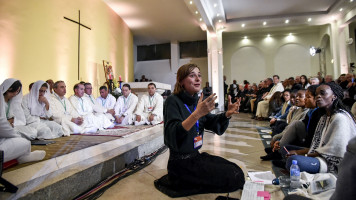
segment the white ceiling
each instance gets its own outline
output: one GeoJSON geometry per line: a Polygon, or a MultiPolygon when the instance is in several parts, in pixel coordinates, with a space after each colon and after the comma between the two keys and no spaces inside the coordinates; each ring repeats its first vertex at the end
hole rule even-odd
{"type": "Polygon", "coordinates": [[[206,29],[209,31],[215,31],[222,28],[226,32],[263,31],[260,29],[276,29],[280,30],[287,29],[294,27],[302,28],[308,26],[324,25],[336,19],[340,18],[356,6],[356,1],[344,0],[191,0],[103,0],[123,19],[130,28],[134,35],[134,41],[136,45],[144,45],[164,43],[172,41],[189,41],[202,40],[206,39],[206,33],[201,29],[206,29]],[[288,24],[284,23],[286,19],[290,20],[288,24]],[[265,25],[261,24],[264,22],[268,23],[265,25]],[[307,20],[311,17],[311,21],[307,20]]]}

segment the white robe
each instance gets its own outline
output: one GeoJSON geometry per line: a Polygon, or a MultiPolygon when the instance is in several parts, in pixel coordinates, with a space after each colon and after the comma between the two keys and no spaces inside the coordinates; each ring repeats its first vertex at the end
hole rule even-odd
{"type": "MultiPolygon", "coordinates": [[[[26,119],[27,125],[37,130],[37,134],[36,138],[41,139],[52,139],[60,137],[64,135],[63,127],[53,121],[48,120],[52,117],[51,106],[47,111],[43,103],[38,103],[38,91],[45,82],[43,81],[36,81],[32,87],[30,93],[24,96],[22,102],[22,106],[26,119]],[[47,118],[45,119],[39,119],[41,118],[47,118]]],[[[50,103],[51,100],[49,95],[50,93],[48,88],[45,96],[50,103]]]]}
{"type": "Polygon", "coordinates": [[[162,122],[163,120],[163,98],[160,94],[156,93],[151,97],[148,95],[143,95],[138,104],[136,110],[135,115],[140,115],[141,117],[141,121],[146,122],[148,125],[148,119],[151,114],[155,115],[154,119],[151,124],[156,124],[162,122]]]}
{"type": "Polygon", "coordinates": [[[97,129],[102,130],[113,126],[113,124],[104,114],[98,113],[94,115],[93,105],[88,98],[83,97],[81,98],[74,95],[72,95],[69,99],[72,104],[72,105],[79,115],[85,119],[83,120],[97,128],[97,129]]]}
{"type": "Polygon", "coordinates": [[[124,118],[121,124],[122,125],[129,125],[133,123],[134,119],[134,114],[133,114],[136,107],[138,101],[138,97],[135,95],[131,93],[130,93],[128,97],[126,99],[124,96],[120,96],[117,101],[115,105],[115,116],[121,117],[124,116],[124,118]]]}
{"type": "Polygon", "coordinates": [[[116,99],[113,95],[109,94],[108,95],[106,99],[105,99],[102,97],[101,96],[96,99],[96,100],[99,104],[100,105],[105,108],[109,110],[112,109],[114,109],[116,101],[116,99]]]}
{"type": "Polygon", "coordinates": [[[71,102],[66,98],[64,96],[62,100],[55,92],[54,92],[51,97],[50,106],[52,110],[53,116],[52,115],[53,120],[62,126],[65,132],[65,134],[69,135],[71,133],[89,133],[96,132],[97,128],[91,124],[90,124],[85,121],[80,125],[80,126],[72,122],[72,118],[76,118],[80,117],[80,116],[74,108],[73,109],[71,102]]]}
{"type": "Polygon", "coordinates": [[[4,107],[5,101],[4,101],[2,89],[0,87],[0,142],[0,150],[4,151],[4,162],[6,162],[29,154],[31,150],[31,142],[28,140],[19,136],[11,126],[7,120],[6,116],[6,112],[4,107]]]}
{"type": "Polygon", "coordinates": [[[109,113],[107,113],[108,109],[104,107],[97,101],[95,99],[93,96],[94,95],[90,95],[84,94],[83,98],[87,98],[89,100],[90,104],[91,105],[95,115],[100,115],[98,116],[105,115],[111,122],[115,121],[114,117],[109,113]]]}

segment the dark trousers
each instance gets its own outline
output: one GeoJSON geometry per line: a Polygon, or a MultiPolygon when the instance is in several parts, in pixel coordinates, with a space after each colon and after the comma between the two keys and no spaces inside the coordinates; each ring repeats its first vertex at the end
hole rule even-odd
{"type": "Polygon", "coordinates": [[[196,156],[191,158],[183,159],[178,159],[174,160],[170,159],[168,163],[168,176],[171,181],[177,183],[182,186],[189,188],[195,188],[199,187],[210,192],[221,192],[221,193],[234,191],[238,189],[242,189],[245,182],[243,170],[235,164],[223,158],[216,156],[210,155],[207,153],[200,153],[196,156]]]}

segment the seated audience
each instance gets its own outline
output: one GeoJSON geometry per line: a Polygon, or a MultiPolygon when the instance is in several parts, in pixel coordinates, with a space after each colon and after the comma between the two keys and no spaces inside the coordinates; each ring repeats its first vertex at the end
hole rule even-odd
{"type": "Polygon", "coordinates": [[[343,96],[343,92],[341,87],[334,83],[327,83],[318,87],[316,93],[316,99],[317,105],[322,112],[324,113],[320,119],[316,128],[310,148],[302,148],[287,146],[289,154],[284,153],[287,158],[287,163],[286,168],[289,169],[292,162],[292,160],[297,160],[301,171],[305,171],[309,173],[322,173],[329,172],[338,175],[338,166],[342,160],[346,151],[346,147],[349,141],[356,136],[356,125],[354,119],[348,110],[342,103],[343,96]]]}
{"type": "Polygon", "coordinates": [[[319,78],[315,77],[311,77],[313,78],[310,78],[311,85],[319,85],[320,81],[319,82],[319,78]]]}
{"type": "Polygon", "coordinates": [[[256,116],[258,119],[267,118],[268,118],[269,106],[269,101],[273,94],[278,91],[282,92],[284,89],[282,84],[280,83],[278,74],[273,76],[273,81],[274,85],[265,97],[263,98],[264,100],[258,103],[257,107],[256,116]]]}
{"type": "Polygon", "coordinates": [[[148,95],[143,95],[140,100],[140,101],[137,106],[136,113],[135,111],[136,118],[135,125],[150,124],[155,125],[163,121],[163,98],[160,94],[156,93],[156,85],[153,83],[149,83],[148,86],[148,95]]]}
{"type": "Polygon", "coordinates": [[[268,116],[272,116],[276,114],[281,110],[283,103],[283,99],[282,97],[283,93],[278,91],[276,92],[272,95],[272,96],[269,101],[268,116]]]}
{"type": "MultiPolygon", "coordinates": [[[[46,152],[41,150],[42,151],[35,151],[31,152],[31,142],[25,138],[21,138],[16,132],[7,119],[5,105],[6,103],[3,95],[0,95],[0,150],[4,151],[4,158],[3,162],[7,162],[16,159],[20,164],[23,163],[30,162],[42,160],[45,156],[46,152]]],[[[14,96],[18,95],[19,90],[17,88],[14,92],[10,87],[9,89],[10,91],[6,90],[14,96]]],[[[0,94],[7,93],[2,90],[0,86],[0,94]]]]}
{"type": "Polygon", "coordinates": [[[38,134],[34,137],[31,137],[31,139],[52,139],[60,137],[64,135],[63,127],[52,120],[52,113],[49,101],[50,101],[50,94],[49,85],[45,82],[40,80],[36,82],[32,86],[30,93],[24,96],[22,102],[22,107],[25,114],[26,120],[27,125],[36,129],[38,134]]]}
{"type": "Polygon", "coordinates": [[[115,107],[115,119],[116,123],[123,125],[129,125],[133,124],[134,120],[134,115],[133,113],[136,107],[138,101],[138,97],[135,95],[131,93],[131,88],[129,84],[124,84],[122,87],[122,96],[120,96],[117,100],[115,107]]]}
{"type": "Polygon", "coordinates": [[[272,129],[272,135],[282,132],[287,125],[286,119],[290,111],[290,108],[294,105],[295,99],[295,97],[293,97],[293,102],[291,99],[290,90],[288,89],[283,92],[283,98],[284,102],[281,109],[280,110],[276,115],[272,116],[271,120],[270,121],[270,125],[272,129]]]}
{"type": "Polygon", "coordinates": [[[99,88],[100,94],[100,98],[99,96],[96,100],[103,108],[107,109],[107,113],[106,111],[105,115],[109,115],[110,116],[106,116],[110,119],[115,116],[115,110],[114,108],[116,103],[116,99],[113,95],[109,94],[109,91],[107,87],[106,86],[102,86],[99,88]]]}
{"type": "Polygon", "coordinates": [[[72,104],[72,105],[77,112],[83,119],[97,128],[97,129],[102,130],[104,129],[113,127],[115,125],[103,114],[97,113],[94,115],[93,105],[90,101],[89,98],[85,98],[84,95],[84,85],[79,83],[74,85],[74,92],[75,94],[70,97],[69,98],[69,99],[72,104]]]}
{"type": "Polygon", "coordinates": [[[324,81],[325,83],[334,82],[333,77],[332,75],[326,75],[324,79],[324,81]]]}
{"type": "Polygon", "coordinates": [[[53,87],[54,91],[51,98],[50,105],[52,109],[53,117],[52,115],[53,120],[62,126],[64,130],[65,134],[69,135],[71,133],[94,133],[97,131],[97,127],[85,121],[83,117],[81,117],[73,107],[70,101],[65,97],[66,93],[66,84],[62,81],[55,82],[53,87]]]}
{"type": "Polygon", "coordinates": [[[302,89],[307,89],[310,85],[308,82],[308,80],[306,76],[307,75],[301,75],[300,78],[300,83],[302,87],[302,89]]]}

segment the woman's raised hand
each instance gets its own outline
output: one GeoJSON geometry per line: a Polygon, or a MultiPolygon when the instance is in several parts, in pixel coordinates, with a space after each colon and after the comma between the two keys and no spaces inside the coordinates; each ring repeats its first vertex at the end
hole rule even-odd
{"type": "Polygon", "coordinates": [[[207,114],[214,109],[215,109],[215,101],[217,98],[216,94],[215,93],[211,95],[203,101],[203,94],[202,92],[197,105],[196,111],[199,117],[199,118],[206,115],[207,114]]]}
{"type": "Polygon", "coordinates": [[[228,118],[232,116],[233,114],[237,114],[238,113],[241,99],[241,97],[237,99],[237,101],[236,102],[232,104],[231,100],[231,96],[229,94],[228,99],[228,109],[226,113],[226,117],[228,117],[228,118]]]}

